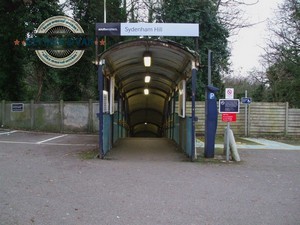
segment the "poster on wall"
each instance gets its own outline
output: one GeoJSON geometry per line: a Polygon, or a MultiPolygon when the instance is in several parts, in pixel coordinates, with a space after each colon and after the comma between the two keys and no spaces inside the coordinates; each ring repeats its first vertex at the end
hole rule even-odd
{"type": "Polygon", "coordinates": [[[105,90],[103,90],[103,113],[108,113],[109,111],[109,105],[108,96],[108,92],[105,90]]]}
{"type": "Polygon", "coordinates": [[[186,104],[186,82],[187,81],[183,80],[179,82],[178,87],[178,102],[179,100],[178,109],[178,115],[183,118],[185,118],[186,104]]]}
{"type": "Polygon", "coordinates": [[[171,111],[172,114],[175,113],[175,108],[174,104],[175,104],[173,100],[173,98],[175,98],[174,94],[175,96],[174,92],[172,95],[172,99],[171,97],[169,98],[171,111]]]}
{"type": "Polygon", "coordinates": [[[110,79],[110,114],[114,114],[114,108],[115,104],[114,100],[115,88],[115,79],[116,78],[112,77],[110,79]]]}

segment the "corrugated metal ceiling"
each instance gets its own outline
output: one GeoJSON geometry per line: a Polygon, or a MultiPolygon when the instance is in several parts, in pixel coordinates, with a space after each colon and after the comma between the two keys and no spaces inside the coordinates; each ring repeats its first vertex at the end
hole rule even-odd
{"type": "Polygon", "coordinates": [[[126,99],[128,119],[128,123],[133,136],[141,136],[152,133],[155,136],[161,136],[160,132],[164,121],[166,106],[170,98],[174,93],[179,82],[183,79],[187,80],[191,77],[192,62],[198,63],[198,54],[179,44],[168,40],[144,39],[138,39],[116,44],[108,49],[100,55],[100,60],[105,59],[105,64],[104,75],[108,77],[114,76],[115,80],[116,86],[122,96],[126,99]],[[145,52],[151,52],[152,62],[150,67],[145,67],[143,61],[143,56],[145,52]],[[144,79],[147,75],[152,77],[150,83],[145,83],[144,79]],[[149,88],[149,95],[144,94],[144,88],[149,88]]]}

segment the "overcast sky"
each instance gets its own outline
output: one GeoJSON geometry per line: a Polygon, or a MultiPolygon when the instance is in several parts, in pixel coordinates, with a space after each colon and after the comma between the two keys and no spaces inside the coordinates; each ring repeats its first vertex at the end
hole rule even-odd
{"type": "Polygon", "coordinates": [[[243,28],[237,35],[230,38],[232,50],[232,56],[231,58],[233,73],[236,76],[243,75],[241,76],[246,76],[248,71],[252,70],[255,67],[259,69],[263,69],[260,63],[260,55],[264,52],[262,48],[266,46],[266,39],[268,35],[267,24],[267,20],[275,17],[274,12],[278,7],[276,7],[284,1],[282,0],[260,0],[256,5],[244,7],[245,13],[246,13],[245,17],[249,18],[249,22],[254,23],[258,22],[263,21],[263,22],[253,26],[249,28],[243,28]]]}

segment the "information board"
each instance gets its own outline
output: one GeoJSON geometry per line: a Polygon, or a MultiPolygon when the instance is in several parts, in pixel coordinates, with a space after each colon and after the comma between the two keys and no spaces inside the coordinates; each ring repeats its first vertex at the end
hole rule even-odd
{"type": "Polygon", "coordinates": [[[239,99],[220,99],[219,102],[219,113],[239,113],[240,106],[240,102],[239,99]]]}
{"type": "Polygon", "coordinates": [[[23,112],[24,110],[24,104],[22,103],[12,103],[11,106],[11,112],[23,112]]]}
{"type": "Polygon", "coordinates": [[[236,113],[222,113],[222,121],[225,122],[236,122],[237,118],[236,113]]]}

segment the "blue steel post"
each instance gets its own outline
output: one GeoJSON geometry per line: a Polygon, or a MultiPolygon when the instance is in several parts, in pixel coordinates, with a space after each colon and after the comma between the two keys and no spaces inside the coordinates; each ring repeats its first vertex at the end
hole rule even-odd
{"type": "Polygon", "coordinates": [[[102,66],[102,62],[100,62],[98,66],[98,82],[99,100],[99,112],[98,116],[99,120],[99,155],[102,160],[104,158],[103,143],[103,75],[102,66]]]}
{"type": "Polygon", "coordinates": [[[192,132],[191,139],[192,137],[191,152],[191,160],[193,161],[195,158],[195,135],[196,137],[195,130],[195,123],[196,119],[195,114],[195,108],[196,90],[197,74],[197,70],[196,68],[192,68],[192,132]]]}
{"type": "Polygon", "coordinates": [[[171,136],[172,140],[175,140],[175,134],[174,136],[175,130],[175,124],[176,126],[175,121],[175,116],[176,104],[175,91],[172,99],[173,102],[172,107],[173,107],[172,112],[172,131],[171,136]]]}
{"type": "Polygon", "coordinates": [[[120,119],[120,96],[118,93],[117,98],[118,98],[117,101],[117,112],[118,110],[117,118],[117,122],[116,120],[117,124],[117,131],[118,129],[117,135],[117,139],[121,138],[120,137],[120,133],[119,130],[120,132],[120,127],[119,123],[120,119]]]}

